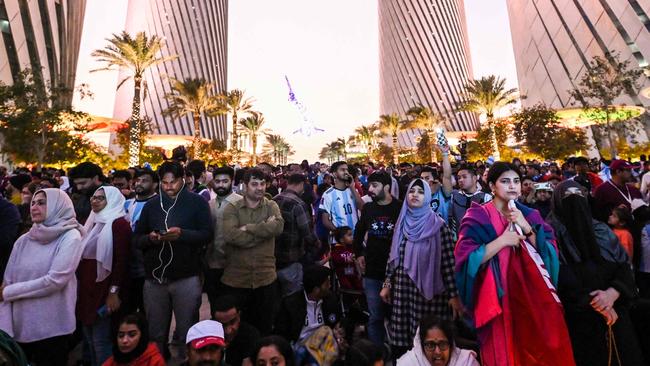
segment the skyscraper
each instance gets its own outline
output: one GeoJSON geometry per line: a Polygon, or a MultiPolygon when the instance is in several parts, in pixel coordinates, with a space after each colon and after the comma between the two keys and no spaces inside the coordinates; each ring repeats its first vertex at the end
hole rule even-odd
{"type": "MultiPolygon", "coordinates": [[[[74,88],[75,76],[86,4],[86,0],[77,0],[73,1],[63,0],[52,1],[48,0],[0,0],[0,79],[3,83],[10,84],[15,81],[20,71],[30,68],[33,72],[36,80],[42,80],[44,85],[52,84],[58,86],[62,85],[70,89],[74,88]]],[[[70,104],[72,99],[72,94],[62,102],[70,104]]]]}
{"type": "MultiPolygon", "coordinates": [[[[647,67],[650,60],[650,0],[598,0],[588,1],[566,0],[547,0],[543,1],[523,0],[508,0],[508,9],[520,91],[526,98],[522,99],[522,106],[528,107],[541,102],[551,107],[560,109],[579,106],[570,96],[568,90],[575,88],[591,60],[595,56],[603,57],[608,53],[618,53],[621,60],[630,60],[630,67],[647,67]]],[[[650,106],[650,99],[633,94],[622,96],[614,102],[622,104],[650,106]]],[[[642,82],[649,85],[647,78],[643,78],[642,82]]]]}
{"type": "MultiPolygon", "coordinates": [[[[184,0],[180,1],[158,0],[129,0],[127,12],[126,31],[132,34],[143,31],[150,35],[157,35],[165,39],[162,55],[178,55],[176,59],[149,68],[144,75],[149,90],[142,101],[142,115],[152,119],[155,134],[193,136],[193,124],[191,115],[178,120],[163,117],[162,112],[169,106],[164,96],[172,91],[169,77],[181,80],[188,78],[202,78],[214,84],[214,93],[226,92],[227,64],[227,20],[228,0],[184,0]]],[[[227,135],[226,116],[209,117],[204,115],[201,118],[201,136],[210,139],[226,140],[227,135]]],[[[118,90],[114,111],[114,118],[121,120],[128,120],[131,113],[131,100],[133,96],[133,83],[126,83],[118,90]]]]}
{"type": "MultiPolygon", "coordinates": [[[[448,118],[448,128],[457,131],[474,131],[478,126],[478,118],[471,112],[453,112],[461,101],[465,85],[472,74],[463,0],[417,0],[403,1],[379,0],[380,94],[380,106],[381,114],[397,113],[404,117],[409,108],[422,104],[443,115],[448,118]]],[[[414,147],[421,131],[408,131],[399,135],[399,144],[403,147],[414,147]]]]}

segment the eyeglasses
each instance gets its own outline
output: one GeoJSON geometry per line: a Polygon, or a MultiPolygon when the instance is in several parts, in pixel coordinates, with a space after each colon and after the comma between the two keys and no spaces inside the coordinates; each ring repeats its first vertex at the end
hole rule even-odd
{"type": "Polygon", "coordinates": [[[91,201],[95,200],[96,201],[105,201],[106,199],[106,197],[104,196],[91,196],[90,199],[91,201]]]}
{"type": "Polygon", "coordinates": [[[433,351],[437,348],[436,347],[440,349],[440,351],[445,351],[449,349],[450,345],[451,344],[447,341],[441,341],[437,342],[433,341],[428,341],[423,343],[424,348],[429,351],[433,351]]]}

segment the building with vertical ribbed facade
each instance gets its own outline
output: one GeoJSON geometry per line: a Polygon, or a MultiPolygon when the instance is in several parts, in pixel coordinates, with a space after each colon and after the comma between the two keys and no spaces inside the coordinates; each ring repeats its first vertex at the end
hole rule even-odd
{"type": "MultiPolygon", "coordinates": [[[[12,84],[21,71],[29,68],[33,71],[35,80],[42,81],[44,86],[48,85],[63,86],[73,90],[86,5],[86,0],[0,0],[0,81],[6,84],[12,84]]],[[[63,102],[69,105],[72,100],[72,92],[63,102]]]]}
{"type": "MultiPolygon", "coordinates": [[[[164,38],[163,55],[178,55],[176,59],[149,68],[145,73],[147,92],[142,101],[142,115],[151,117],[155,134],[189,136],[193,135],[193,124],[191,116],[186,116],[179,120],[161,116],[162,112],[169,106],[164,96],[172,92],[169,77],[181,80],[188,78],[202,78],[214,84],[214,93],[227,91],[227,22],[228,0],[129,0],[127,12],[126,31],[132,34],[143,31],[150,35],[157,35],[164,38]]],[[[227,136],[227,124],[225,115],[210,117],[203,115],[201,119],[201,136],[208,139],[226,140],[227,136]]],[[[131,101],[133,97],[133,82],[124,84],[117,92],[113,118],[125,121],[129,119],[131,112],[131,101]]]]}
{"type": "MultiPolygon", "coordinates": [[[[478,119],[475,114],[467,112],[453,112],[461,101],[466,83],[472,77],[472,73],[463,0],[379,0],[380,104],[380,114],[397,113],[404,118],[409,108],[422,104],[447,117],[447,127],[455,131],[474,131],[478,126],[478,119]]],[[[415,147],[421,130],[409,130],[400,134],[398,144],[402,147],[415,147]]]]}
{"type": "MultiPolygon", "coordinates": [[[[525,96],[521,103],[525,108],[540,103],[554,108],[561,109],[579,106],[570,96],[568,90],[574,89],[594,56],[605,57],[606,54],[618,53],[621,61],[630,60],[630,67],[648,67],[650,59],[650,0],[594,0],[588,1],[566,0],[507,0],[520,93],[525,96]]],[[[650,100],[635,93],[619,97],[614,103],[630,105],[650,106],[650,100]]],[[[646,87],[650,84],[644,76],[640,81],[646,87]]]]}

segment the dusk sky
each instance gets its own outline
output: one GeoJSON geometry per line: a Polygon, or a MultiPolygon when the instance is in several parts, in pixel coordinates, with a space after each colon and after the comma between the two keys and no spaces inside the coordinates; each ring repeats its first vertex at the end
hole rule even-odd
{"type": "MultiPolygon", "coordinates": [[[[322,146],[338,137],[348,137],[360,124],[369,124],[377,120],[379,112],[379,92],[377,2],[373,0],[333,0],[326,2],[291,0],[230,0],[229,4],[228,47],[228,89],[242,89],[255,100],[254,107],[265,115],[268,129],[285,136],[297,152],[289,161],[306,158],[314,162],[322,146]],[[284,78],[286,74],[290,79],[296,95],[305,106],[316,126],[326,131],[309,138],[292,132],[300,127],[300,116],[288,99],[288,90],[284,78]]],[[[97,66],[90,56],[91,51],[106,45],[104,39],[124,28],[127,0],[88,1],[76,84],[87,83],[95,94],[94,100],[75,100],[75,106],[83,111],[102,116],[112,116],[117,74],[108,72],[88,73],[97,66]]],[[[474,78],[493,73],[506,78],[510,87],[516,87],[516,75],[505,0],[465,0],[474,78]]]]}

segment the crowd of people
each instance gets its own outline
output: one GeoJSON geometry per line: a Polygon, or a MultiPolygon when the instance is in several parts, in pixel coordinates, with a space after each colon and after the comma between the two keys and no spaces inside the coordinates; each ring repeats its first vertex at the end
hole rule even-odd
{"type": "Polygon", "coordinates": [[[81,365],[165,365],[176,360],[188,365],[312,365],[497,366],[534,365],[637,366],[650,361],[650,161],[598,160],[572,156],[563,161],[451,162],[448,148],[441,147],[441,163],[386,165],[370,163],[307,163],[274,166],[263,162],[256,167],[208,166],[201,160],[186,161],[182,153],[154,168],[147,166],[107,172],[89,161],[65,171],[56,168],[0,170],[0,356],[13,365],[69,365],[75,347],[81,365]],[[204,295],[209,304],[210,319],[199,318],[204,295]]]}

